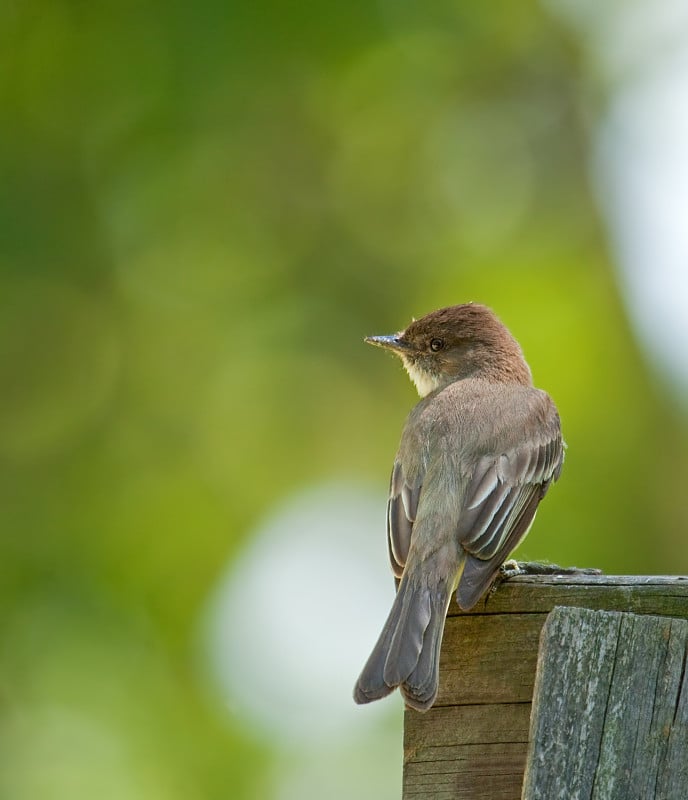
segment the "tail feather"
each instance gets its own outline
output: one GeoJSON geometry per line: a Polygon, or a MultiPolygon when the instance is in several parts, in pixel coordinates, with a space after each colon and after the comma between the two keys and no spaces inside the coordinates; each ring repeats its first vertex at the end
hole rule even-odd
{"type": "Polygon", "coordinates": [[[384,697],[399,686],[408,705],[422,711],[427,710],[436,699],[439,677],[439,656],[446,613],[451,595],[451,587],[443,582],[439,587],[431,589],[426,585],[419,585],[406,574],[402,579],[392,608],[378,640],[354,688],[354,699],[359,705],[384,697]]]}
{"type": "Polygon", "coordinates": [[[383,675],[386,684],[396,686],[402,683],[415,669],[422,651],[424,636],[432,616],[429,590],[425,587],[416,591],[406,590],[397,594],[401,596],[401,607],[396,619],[393,634],[386,654],[383,675]]]}
{"type": "Polygon", "coordinates": [[[405,699],[407,704],[418,710],[424,711],[431,707],[437,696],[439,677],[439,662],[443,632],[450,593],[446,597],[442,595],[436,597],[433,606],[433,618],[438,620],[440,624],[429,624],[425,632],[423,643],[417,665],[401,687],[401,692],[405,699]]]}

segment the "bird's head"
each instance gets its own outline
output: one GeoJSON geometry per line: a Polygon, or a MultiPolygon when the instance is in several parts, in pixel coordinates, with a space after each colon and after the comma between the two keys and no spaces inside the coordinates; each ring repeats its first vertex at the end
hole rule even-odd
{"type": "Polygon", "coordinates": [[[469,303],[440,309],[412,322],[407,328],[395,334],[365,337],[367,343],[390,350],[400,357],[419,393],[423,397],[457,380],[473,377],[532,385],[531,374],[520,347],[508,330],[491,310],[484,305],[469,303]]]}

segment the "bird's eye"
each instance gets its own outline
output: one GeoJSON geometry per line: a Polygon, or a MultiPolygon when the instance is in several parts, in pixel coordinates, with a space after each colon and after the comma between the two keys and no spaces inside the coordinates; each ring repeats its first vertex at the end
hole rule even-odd
{"type": "Polygon", "coordinates": [[[443,339],[437,338],[433,338],[430,342],[430,348],[433,352],[437,352],[443,349],[445,344],[443,339]]]}

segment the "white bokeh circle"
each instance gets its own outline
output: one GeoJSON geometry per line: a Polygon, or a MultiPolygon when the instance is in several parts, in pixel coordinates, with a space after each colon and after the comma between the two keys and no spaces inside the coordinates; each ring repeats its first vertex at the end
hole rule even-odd
{"type": "Polygon", "coordinates": [[[400,700],[358,708],[352,701],[352,687],[381,628],[394,596],[393,581],[387,562],[385,538],[385,494],[342,482],[307,490],[287,500],[251,534],[242,553],[234,559],[210,598],[204,622],[204,647],[213,677],[232,713],[241,715],[264,732],[290,742],[359,733],[371,723],[400,710],[400,700]]]}

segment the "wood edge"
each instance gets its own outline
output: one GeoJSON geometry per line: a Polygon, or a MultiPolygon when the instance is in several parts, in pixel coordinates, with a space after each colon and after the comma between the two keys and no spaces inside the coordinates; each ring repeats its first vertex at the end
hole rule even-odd
{"type": "Polygon", "coordinates": [[[688,585],[688,575],[638,575],[578,574],[576,575],[526,575],[509,578],[500,585],[498,590],[510,586],[533,585],[550,585],[557,586],[568,585],[579,586],[583,585],[600,586],[609,585],[614,586],[635,585],[688,585]]]}
{"type": "Polygon", "coordinates": [[[610,598],[615,594],[621,593],[631,595],[634,591],[641,595],[654,592],[679,598],[688,598],[688,575],[629,575],[583,574],[563,575],[527,575],[510,578],[498,584],[496,588],[485,594],[470,611],[462,611],[453,597],[448,612],[449,616],[477,615],[501,613],[536,613],[550,610],[553,605],[568,605],[563,599],[564,593],[569,593],[572,598],[578,596],[585,606],[586,598],[596,596],[600,598],[608,594],[610,598]],[[562,600],[556,600],[557,593],[562,593],[562,600]],[[552,599],[552,605],[547,604],[552,599]]]}

